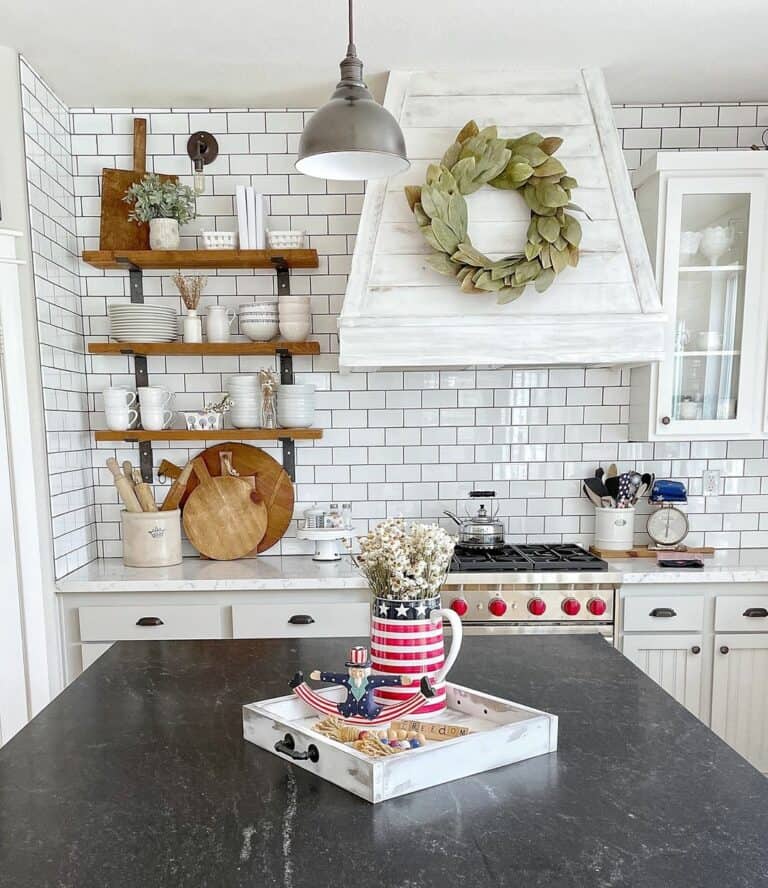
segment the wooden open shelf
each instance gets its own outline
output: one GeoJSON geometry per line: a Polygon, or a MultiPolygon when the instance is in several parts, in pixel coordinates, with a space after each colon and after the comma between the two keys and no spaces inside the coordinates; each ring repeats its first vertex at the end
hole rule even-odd
{"type": "Polygon", "coordinates": [[[123,441],[130,442],[169,441],[230,440],[257,440],[261,441],[272,440],[278,441],[282,439],[303,440],[321,439],[323,433],[322,429],[312,428],[280,428],[276,429],[226,429],[214,431],[192,431],[184,429],[170,429],[157,431],[137,430],[116,431],[100,430],[95,432],[96,441],[123,441]]]}
{"type": "Polygon", "coordinates": [[[177,342],[155,343],[131,342],[88,342],[88,352],[92,354],[129,354],[151,356],[226,356],[273,355],[278,353],[296,355],[313,355],[320,354],[320,346],[318,342],[311,341],[291,342],[277,340],[265,342],[242,341],[194,343],[177,342]]]}
{"type": "Polygon", "coordinates": [[[150,250],[141,251],[123,250],[106,251],[98,250],[83,251],[82,260],[99,269],[166,269],[189,268],[230,269],[271,268],[318,268],[318,255],[315,249],[288,249],[284,250],[178,250],[172,251],[150,250]]]}

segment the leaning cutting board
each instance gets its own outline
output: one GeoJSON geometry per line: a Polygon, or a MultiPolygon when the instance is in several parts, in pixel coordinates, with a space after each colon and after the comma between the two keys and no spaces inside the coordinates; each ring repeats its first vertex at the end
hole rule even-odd
{"type": "MultiPolygon", "coordinates": [[[[255,550],[259,554],[274,546],[287,531],[293,516],[294,500],[294,488],[289,476],[278,462],[259,448],[238,442],[225,442],[202,451],[199,455],[204,461],[211,475],[216,476],[221,473],[220,453],[231,452],[233,468],[242,476],[255,476],[255,487],[267,510],[267,530],[255,550]]],[[[182,509],[198,482],[194,472],[187,483],[185,494],[181,501],[182,509]]],[[[164,474],[173,478],[181,470],[164,462],[164,474]]]]}
{"type": "MultiPolygon", "coordinates": [[[[99,246],[99,250],[149,250],[149,226],[145,223],[139,223],[129,220],[130,205],[124,202],[123,198],[129,186],[141,180],[146,172],[146,118],[134,118],[133,170],[103,169],[101,185],[101,216],[99,246]]],[[[177,181],[177,176],[163,174],[159,177],[164,181],[177,181]]]]}
{"type": "Polygon", "coordinates": [[[211,477],[203,460],[197,457],[194,461],[194,472],[199,483],[190,495],[184,508],[182,517],[185,532],[191,544],[205,557],[217,560],[231,560],[243,557],[255,549],[262,538],[267,526],[267,512],[263,502],[253,499],[258,496],[244,479],[230,476],[211,477]]]}

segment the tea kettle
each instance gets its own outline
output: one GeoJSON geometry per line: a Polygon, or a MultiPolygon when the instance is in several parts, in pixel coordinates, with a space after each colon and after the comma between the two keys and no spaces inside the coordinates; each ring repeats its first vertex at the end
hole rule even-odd
{"type": "Polygon", "coordinates": [[[479,507],[474,514],[470,514],[467,508],[467,517],[461,519],[452,512],[445,510],[444,514],[451,518],[459,527],[458,536],[458,545],[473,548],[491,549],[500,548],[504,545],[504,523],[496,518],[500,507],[495,504],[490,515],[483,500],[495,499],[495,491],[471,491],[468,496],[474,501],[481,500],[479,507]]]}

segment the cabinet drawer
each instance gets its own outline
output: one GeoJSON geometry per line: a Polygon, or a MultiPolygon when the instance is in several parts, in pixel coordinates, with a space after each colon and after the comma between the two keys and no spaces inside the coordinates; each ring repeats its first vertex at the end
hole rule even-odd
{"type": "Polygon", "coordinates": [[[347,602],[327,603],[300,602],[292,604],[252,604],[236,605],[232,606],[233,626],[233,638],[343,637],[368,636],[370,631],[370,605],[363,602],[351,603],[347,602]]]}
{"type": "Polygon", "coordinates": [[[221,608],[216,605],[149,605],[84,606],[78,609],[81,641],[109,641],[145,639],[149,638],[162,640],[179,639],[206,639],[223,637],[221,622],[221,608]]]}
{"type": "Polygon", "coordinates": [[[663,596],[639,596],[624,599],[624,615],[623,628],[625,632],[646,631],[658,632],[663,631],[701,631],[703,624],[704,603],[703,598],[691,596],[663,596]]]}
{"type": "Polygon", "coordinates": [[[715,631],[738,632],[742,631],[755,632],[768,632],[768,594],[761,595],[727,596],[717,596],[715,604],[715,631]]]}

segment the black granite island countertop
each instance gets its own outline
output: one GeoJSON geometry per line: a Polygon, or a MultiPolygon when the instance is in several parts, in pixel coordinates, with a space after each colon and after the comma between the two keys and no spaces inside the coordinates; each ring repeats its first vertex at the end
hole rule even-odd
{"type": "Polygon", "coordinates": [[[117,644],[0,751],[0,884],[5,888],[167,888],[270,888],[443,888],[481,886],[612,888],[755,888],[768,884],[768,781],[598,636],[469,637],[451,676],[454,681],[556,713],[560,718],[559,752],[373,806],[242,740],[241,704],[283,694],[295,669],[336,664],[347,643],[333,640],[137,642],[117,644]]]}

